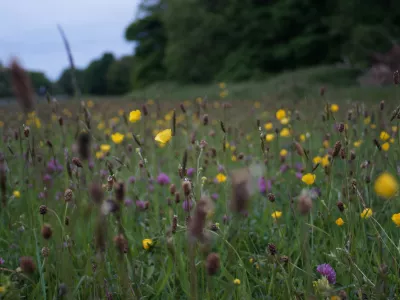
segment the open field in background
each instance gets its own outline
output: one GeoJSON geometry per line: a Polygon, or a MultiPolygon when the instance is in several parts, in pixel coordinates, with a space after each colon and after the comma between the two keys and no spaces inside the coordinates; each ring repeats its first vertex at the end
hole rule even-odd
{"type": "Polygon", "coordinates": [[[154,86],[121,98],[84,98],[82,102],[74,100],[38,104],[34,113],[24,114],[16,104],[0,107],[0,188],[1,192],[0,229],[0,299],[252,299],[395,299],[399,298],[400,208],[398,189],[400,146],[397,114],[391,119],[398,104],[397,87],[373,88],[354,87],[354,75],[320,68],[283,75],[260,83],[225,84],[200,87],[154,86]],[[321,85],[326,87],[324,95],[320,94],[321,85]]]}

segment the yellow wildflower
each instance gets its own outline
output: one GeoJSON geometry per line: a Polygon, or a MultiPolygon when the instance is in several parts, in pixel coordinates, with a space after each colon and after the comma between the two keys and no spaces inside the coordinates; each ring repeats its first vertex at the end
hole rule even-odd
{"type": "Polygon", "coordinates": [[[382,131],[380,134],[380,139],[384,141],[388,141],[386,140],[390,139],[390,136],[386,131],[382,131]]]}
{"type": "Polygon", "coordinates": [[[170,129],[165,129],[157,134],[155,138],[155,141],[159,142],[163,144],[165,144],[169,142],[172,137],[172,130],[170,129]]]}
{"type": "Polygon", "coordinates": [[[323,143],[323,145],[325,149],[329,148],[330,144],[331,143],[327,140],[324,140],[323,143]]]}
{"type": "Polygon", "coordinates": [[[4,127],[4,122],[2,121],[0,121],[0,128],[4,127]]]}
{"type": "Polygon", "coordinates": [[[154,100],[153,99],[149,99],[147,102],[148,105],[153,105],[154,104],[154,100]]]}
{"type": "Polygon", "coordinates": [[[100,130],[103,130],[105,127],[105,123],[104,122],[100,122],[97,127],[99,131],[100,130]]]}
{"type": "Polygon", "coordinates": [[[301,142],[305,142],[306,138],[305,134],[301,134],[299,138],[301,142]]]}
{"type": "Polygon", "coordinates": [[[220,92],[220,97],[223,98],[227,97],[228,95],[228,91],[226,90],[224,90],[220,92]]]}
{"type": "Polygon", "coordinates": [[[366,125],[370,124],[371,120],[371,116],[370,118],[369,116],[364,119],[364,124],[366,125]]]}
{"type": "Polygon", "coordinates": [[[213,107],[216,109],[220,108],[220,103],[217,101],[216,100],[213,104],[213,107]]]}
{"type": "Polygon", "coordinates": [[[112,141],[116,144],[118,144],[122,143],[122,142],[124,139],[124,134],[122,134],[118,132],[117,132],[111,135],[111,137],[112,141]]]}
{"type": "Polygon", "coordinates": [[[16,190],[13,191],[13,196],[16,198],[20,198],[21,194],[20,195],[20,191],[16,190]]]}
{"type": "Polygon", "coordinates": [[[381,197],[388,199],[394,196],[397,192],[399,187],[398,188],[398,183],[394,176],[386,172],[385,172],[381,174],[380,174],[376,180],[375,179],[374,187],[376,194],[381,197]]]}
{"type": "Polygon", "coordinates": [[[289,137],[290,135],[290,130],[287,128],[283,128],[280,132],[280,136],[283,137],[289,137]]]}
{"type": "Polygon", "coordinates": [[[141,111],[139,110],[133,110],[135,111],[131,111],[129,115],[129,122],[134,123],[140,120],[141,118],[141,111]]]}
{"type": "Polygon", "coordinates": [[[279,120],[281,120],[286,117],[286,111],[282,109],[279,109],[276,113],[276,118],[279,120]]]}
{"type": "Polygon", "coordinates": [[[104,153],[100,151],[97,151],[95,154],[96,158],[99,159],[103,158],[104,157],[104,153]]]}
{"type": "Polygon", "coordinates": [[[288,152],[286,149],[282,149],[280,152],[280,156],[283,157],[287,156],[288,152]]]}
{"type": "Polygon", "coordinates": [[[382,149],[382,150],[387,151],[389,150],[390,146],[389,142],[385,142],[385,143],[381,145],[382,149]]]}
{"type": "Polygon", "coordinates": [[[339,106],[336,104],[331,104],[330,108],[331,112],[335,113],[335,112],[339,111],[339,106]]]}
{"type": "Polygon", "coordinates": [[[123,109],[119,109],[118,111],[118,115],[121,116],[123,116],[125,113],[123,109]]]}
{"type": "Polygon", "coordinates": [[[315,165],[319,163],[321,163],[322,159],[320,156],[317,156],[313,158],[313,162],[315,165]]]}
{"type": "MultiPolygon", "coordinates": [[[[0,294],[7,292],[6,291],[6,287],[4,286],[0,286],[0,294]]],[[[239,283],[240,285],[240,280],[239,283]]]]}
{"type": "Polygon", "coordinates": [[[144,239],[143,238],[142,245],[145,250],[149,250],[152,247],[153,243],[152,239],[144,239]]]}
{"type": "Polygon", "coordinates": [[[270,122],[267,123],[266,122],[264,126],[265,130],[272,130],[273,127],[274,129],[274,125],[270,122]]]}
{"type": "Polygon", "coordinates": [[[376,127],[376,124],[372,124],[370,125],[371,129],[376,129],[377,125],[376,127]]]}
{"type": "Polygon", "coordinates": [[[335,222],[338,227],[339,225],[339,227],[344,225],[345,222],[344,221],[342,218],[338,218],[335,222]]]}
{"type": "Polygon", "coordinates": [[[266,141],[269,142],[273,141],[275,137],[275,134],[266,134],[266,141]]]}
{"type": "Polygon", "coordinates": [[[220,173],[218,175],[217,173],[216,180],[220,183],[224,182],[228,179],[227,178],[224,174],[220,173]]]}
{"type": "Polygon", "coordinates": [[[391,141],[389,142],[393,144],[395,141],[394,137],[393,139],[392,137],[389,141],[391,141]]]}
{"type": "Polygon", "coordinates": [[[330,162],[329,155],[325,155],[322,159],[321,161],[321,165],[324,167],[325,167],[329,166],[330,162]]]}
{"type": "Polygon", "coordinates": [[[276,211],[271,214],[271,215],[275,220],[280,218],[282,216],[282,212],[280,211],[276,211]]]}
{"type": "Polygon", "coordinates": [[[258,109],[259,108],[261,107],[261,103],[257,101],[254,103],[254,108],[258,109]]]}
{"type": "Polygon", "coordinates": [[[234,285],[240,285],[241,283],[240,279],[237,279],[237,278],[233,280],[234,285]]]}
{"type": "Polygon", "coordinates": [[[87,106],[88,108],[92,108],[94,106],[94,102],[92,100],[88,100],[87,102],[87,106]]]}
{"type": "Polygon", "coordinates": [[[219,88],[221,89],[225,89],[226,88],[226,84],[224,82],[220,82],[219,84],[219,88]]]}
{"type": "Polygon", "coordinates": [[[41,122],[39,118],[35,117],[35,119],[34,119],[36,127],[39,129],[41,128],[41,122]]]}
{"type": "Polygon", "coordinates": [[[398,128],[397,126],[392,126],[392,130],[393,132],[397,132],[398,128]]]}
{"type": "Polygon", "coordinates": [[[359,148],[362,143],[362,140],[358,140],[353,143],[354,147],[358,148],[358,146],[359,148]]]}
{"type": "Polygon", "coordinates": [[[111,146],[107,144],[104,144],[100,145],[100,150],[103,152],[109,152],[111,148],[111,146]]]}
{"type": "Polygon", "coordinates": [[[400,227],[400,213],[396,213],[398,214],[393,214],[391,220],[392,218],[392,221],[397,225],[395,226],[400,227]]]}
{"type": "Polygon", "coordinates": [[[361,218],[366,219],[370,218],[372,216],[373,212],[371,208],[365,208],[361,214],[360,213],[361,218]]]}
{"type": "Polygon", "coordinates": [[[286,118],[281,119],[280,122],[282,125],[287,125],[289,123],[289,119],[285,117],[286,118]]]}
{"type": "Polygon", "coordinates": [[[311,173],[308,173],[302,176],[302,181],[308,185],[312,185],[315,181],[316,177],[316,175],[311,173]]]}
{"type": "Polygon", "coordinates": [[[233,155],[232,154],[231,159],[234,163],[235,162],[237,161],[237,156],[233,155]]]}

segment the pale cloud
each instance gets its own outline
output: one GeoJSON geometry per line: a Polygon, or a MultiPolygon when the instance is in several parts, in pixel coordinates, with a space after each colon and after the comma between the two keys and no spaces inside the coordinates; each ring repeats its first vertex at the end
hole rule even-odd
{"type": "Polygon", "coordinates": [[[134,19],[136,14],[139,0],[17,0],[0,0],[0,60],[5,64],[14,56],[18,57],[25,67],[29,69],[44,71],[51,79],[56,79],[64,68],[68,66],[67,56],[57,28],[57,23],[62,26],[69,40],[76,66],[81,68],[87,66],[90,61],[107,51],[112,52],[118,57],[124,55],[133,53],[133,45],[124,40],[124,30],[134,19]]]}

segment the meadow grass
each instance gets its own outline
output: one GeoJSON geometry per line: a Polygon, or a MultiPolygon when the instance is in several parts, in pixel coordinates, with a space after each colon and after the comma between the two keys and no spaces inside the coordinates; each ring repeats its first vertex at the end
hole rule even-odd
{"type": "Polygon", "coordinates": [[[336,98],[337,92],[329,89],[322,95],[316,91],[298,101],[279,102],[273,97],[269,100],[244,95],[236,99],[228,86],[220,85],[212,98],[175,101],[165,101],[174,96],[165,93],[146,101],[108,100],[51,102],[37,106],[35,112],[24,114],[11,105],[1,111],[0,172],[1,201],[0,222],[0,298],[15,299],[327,299],[397,299],[399,291],[399,237],[398,166],[400,146],[397,113],[391,118],[397,100],[392,88],[384,89],[386,103],[380,104],[381,97],[373,99],[336,98]]]}

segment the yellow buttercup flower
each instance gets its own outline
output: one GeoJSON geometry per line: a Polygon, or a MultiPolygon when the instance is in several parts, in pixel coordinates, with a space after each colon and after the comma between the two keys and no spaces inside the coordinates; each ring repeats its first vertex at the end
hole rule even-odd
{"type": "Polygon", "coordinates": [[[364,119],[364,124],[366,125],[370,124],[371,120],[371,116],[370,118],[369,116],[364,119]]]}
{"type": "Polygon", "coordinates": [[[393,132],[397,132],[398,131],[398,127],[396,126],[392,126],[392,130],[393,132]]]}
{"type": "Polygon", "coordinates": [[[0,128],[3,128],[4,126],[4,122],[2,121],[0,121],[0,128]]]}
{"type": "Polygon", "coordinates": [[[153,245],[153,243],[152,239],[143,239],[142,244],[142,245],[145,250],[149,250],[153,245]]]}
{"type": "Polygon", "coordinates": [[[388,141],[386,140],[390,139],[390,136],[386,131],[382,131],[380,134],[380,139],[384,141],[388,141]]]}
{"type": "Polygon", "coordinates": [[[322,159],[320,156],[317,156],[313,158],[313,162],[315,165],[319,163],[321,163],[322,159]]]}
{"type": "Polygon", "coordinates": [[[361,218],[366,219],[370,218],[372,216],[373,212],[371,208],[365,208],[361,214],[360,213],[361,218]]]}
{"type": "Polygon", "coordinates": [[[134,123],[140,120],[141,118],[141,111],[139,110],[133,110],[135,111],[131,111],[129,115],[129,121],[130,123],[134,123]]]}
{"type": "Polygon", "coordinates": [[[265,124],[264,127],[266,130],[272,130],[273,128],[273,124],[270,122],[269,122],[265,124]]]}
{"type": "Polygon", "coordinates": [[[275,220],[281,218],[282,214],[282,212],[280,211],[276,211],[271,214],[271,215],[275,220]]]}
{"type": "Polygon", "coordinates": [[[285,127],[286,128],[283,128],[280,132],[280,136],[283,137],[289,137],[290,135],[290,131],[289,129],[285,127]]]}
{"type": "Polygon", "coordinates": [[[224,82],[220,82],[219,84],[219,88],[221,89],[225,89],[226,88],[226,84],[224,82]]]}
{"type": "Polygon", "coordinates": [[[106,144],[102,144],[101,146],[100,144],[100,149],[101,151],[106,153],[110,151],[111,147],[110,145],[106,144]]]}
{"type": "Polygon", "coordinates": [[[345,222],[344,221],[342,218],[338,218],[335,222],[338,227],[339,225],[339,227],[344,225],[345,222]]]}
{"type": "Polygon", "coordinates": [[[305,142],[306,138],[305,134],[301,134],[299,138],[301,142],[305,142]]]}
{"type": "Polygon", "coordinates": [[[336,104],[331,104],[330,108],[331,112],[335,112],[334,113],[338,111],[339,111],[339,106],[336,104]]]}
{"type": "Polygon", "coordinates": [[[18,190],[14,190],[13,192],[13,196],[16,198],[20,198],[21,195],[19,191],[18,190]]]}
{"type": "Polygon", "coordinates": [[[354,147],[358,148],[358,146],[359,148],[362,143],[362,140],[358,140],[353,143],[354,147]]]}
{"type": "Polygon", "coordinates": [[[372,124],[370,125],[371,129],[376,129],[377,125],[376,127],[376,124],[372,124]]]}
{"type": "Polygon", "coordinates": [[[287,125],[289,123],[289,119],[285,117],[286,118],[281,119],[280,122],[282,125],[287,125]]]}
{"type": "Polygon", "coordinates": [[[311,173],[308,173],[302,176],[302,181],[308,185],[312,185],[315,181],[316,177],[316,175],[311,173]]]}
{"type": "Polygon", "coordinates": [[[41,128],[41,122],[39,118],[35,117],[35,119],[34,119],[36,127],[39,129],[41,128]]]}
{"type": "Polygon", "coordinates": [[[118,144],[122,143],[122,142],[124,139],[124,134],[122,134],[118,132],[117,132],[111,135],[111,137],[112,141],[116,144],[118,144]]]}
{"type": "Polygon", "coordinates": [[[92,100],[88,100],[87,102],[87,106],[88,108],[92,108],[94,106],[94,102],[92,100]]]}
{"type": "Polygon", "coordinates": [[[266,134],[266,141],[269,142],[273,141],[275,137],[275,134],[266,134]]]}
{"type": "Polygon", "coordinates": [[[154,104],[154,100],[153,99],[149,99],[147,102],[148,105],[153,105],[154,104]]]}
{"type": "Polygon", "coordinates": [[[235,162],[237,161],[237,156],[233,155],[232,154],[231,159],[234,163],[235,162]]]}
{"type": "Polygon", "coordinates": [[[165,129],[157,134],[155,138],[155,141],[159,142],[163,144],[165,144],[169,142],[172,137],[172,130],[170,129],[165,129]]]}
{"type": "Polygon", "coordinates": [[[380,174],[376,180],[375,181],[374,185],[375,193],[379,196],[388,199],[393,197],[397,192],[399,187],[396,178],[387,172],[383,172],[385,173],[380,174]]]}
{"type": "Polygon", "coordinates": [[[324,167],[325,167],[329,166],[330,162],[329,155],[325,155],[322,159],[321,161],[321,165],[324,167]]]}
{"type": "Polygon", "coordinates": [[[390,146],[389,142],[385,142],[385,143],[381,145],[382,150],[387,151],[389,150],[390,146]]]}
{"type": "Polygon", "coordinates": [[[96,158],[99,159],[103,158],[104,157],[104,153],[100,151],[97,151],[95,154],[96,158]]]}
{"type": "Polygon", "coordinates": [[[400,213],[396,213],[398,214],[393,214],[391,220],[392,218],[392,221],[397,225],[395,226],[400,227],[400,213]]]}
{"type": "Polygon", "coordinates": [[[258,109],[259,108],[261,107],[261,103],[257,101],[254,103],[254,108],[258,109]]]}
{"type": "Polygon", "coordinates": [[[105,123],[104,122],[100,122],[97,127],[99,131],[100,130],[103,130],[105,127],[105,123]]]}
{"type": "Polygon", "coordinates": [[[227,179],[227,178],[224,174],[220,173],[218,174],[217,174],[216,178],[217,182],[221,183],[226,181],[227,179]]]}
{"type": "Polygon", "coordinates": [[[286,111],[282,109],[279,109],[276,113],[276,118],[279,120],[281,120],[286,117],[286,111]]]}
{"type": "Polygon", "coordinates": [[[287,156],[288,152],[286,149],[282,149],[280,152],[280,156],[283,157],[287,156]]]}
{"type": "Polygon", "coordinates": [[[323,145],[325,149],[329,148],[330,144],[331,143],[327,140],[324,140],[323,143],[323,145]]]}
{"type": "Polygon", "coordinates": [[[241,283],[241,281],[240,280],[236,278],[236,279],[233,280],[233,283],[236,285],[240,285],[241,283]]]}
{"type": "MultiPolygon", "coordinates": [[[[0,294],[5,293],[7,289],[6,288],[5,286],[0,286],[0,294]]],[[[240,280],[239,283],[240,285],[240,280]]]]}

